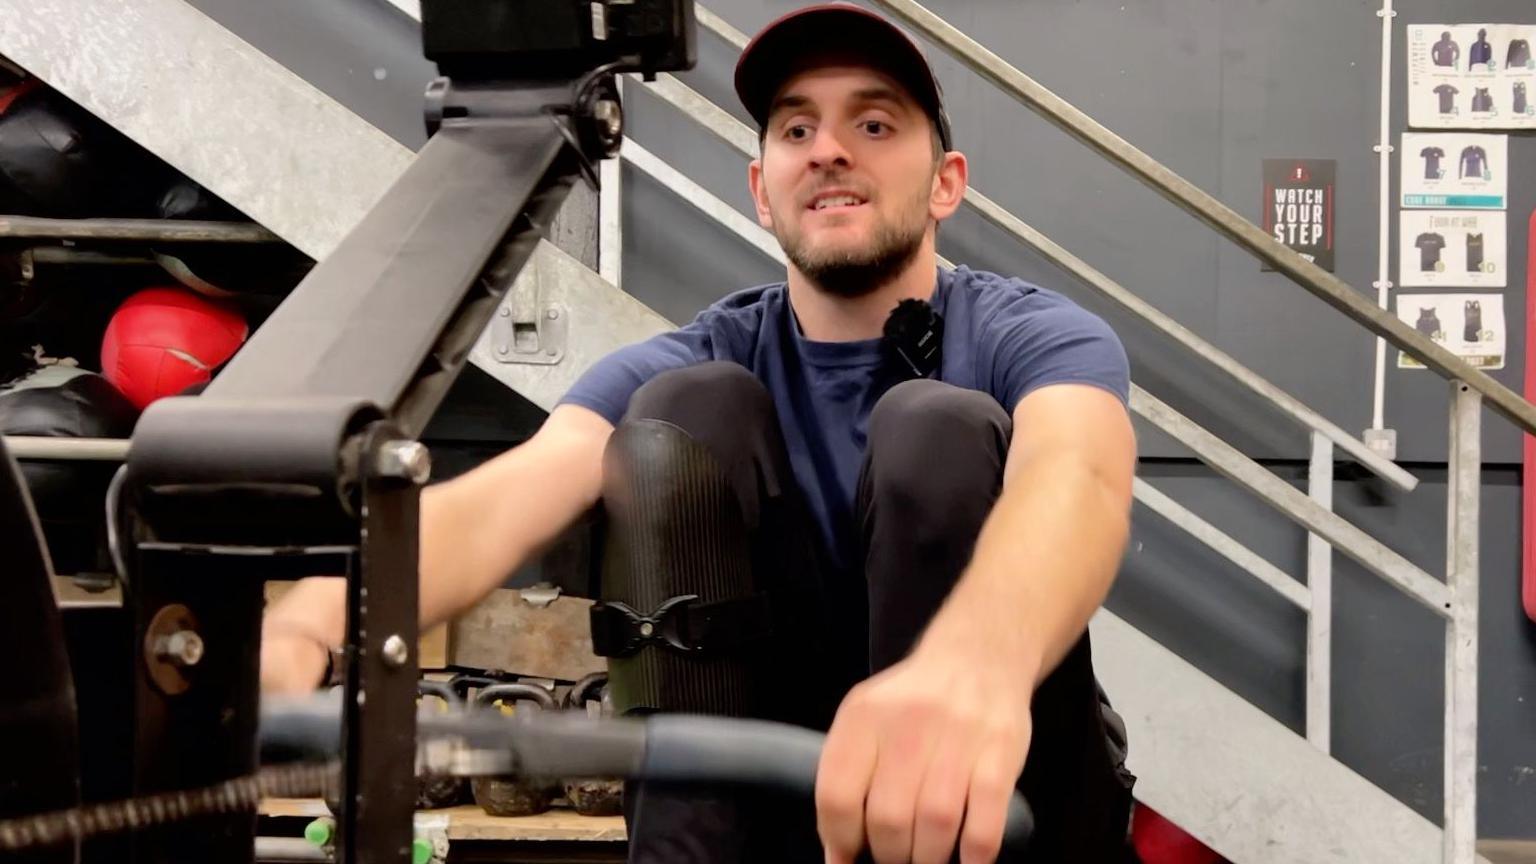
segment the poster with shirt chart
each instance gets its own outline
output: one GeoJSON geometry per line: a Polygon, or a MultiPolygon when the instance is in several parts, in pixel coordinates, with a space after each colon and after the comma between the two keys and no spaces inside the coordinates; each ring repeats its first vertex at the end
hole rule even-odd
{"type": "MultiPolygon", "coordinates": [[[[1447,293],[1443,294],[1398,294],[1397,299],[1397,314],[1399,319],[1430,339],[1446,348],[1476,368],[1487,370],[1504,369],[1507,336],[1502,294],[1447,293]]],[[[1401,369],[1425,369],[1424,365],[1405,352],[1399,351],[1397,367],[1401,369]]]]}
{"type": "Polygon", "coordinates": [[[1503,211],[1403,210],[1400,214],[1399,255],[1399,287],[1506,287],[1507,259],[1505,232],[1506,215],[1503,211]]]}
{"type": "Polygon", "coordinates": [[[1408,71],[1409,125],[1418,128],[1463,128],[1536,129],[1536,55],[1531,46],[1536,43],[1536,25],[1494,24],[1425,24],[1408,26],[1408,71]]]}
{"type": "Polygon", "coordinates": [[[1400,169],[1401,206],[1405,208],[1470,209],[1505,209],[1507,205],[1508,138],[1503,135],[1468,133],[1403,133],[1402,138],[1400,169]]]}

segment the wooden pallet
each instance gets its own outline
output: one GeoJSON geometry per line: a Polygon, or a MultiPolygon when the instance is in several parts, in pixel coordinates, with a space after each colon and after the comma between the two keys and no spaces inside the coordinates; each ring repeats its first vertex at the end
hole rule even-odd
{"type": "MultiPolygon", "coordinates": [[[[419,812],[420,823],[444,827],[449,840],[480,841],[548,841],[623,842],[627,837],[622,817],[589,817],[564,809],[553,809],[544,813],[525,817],[497,817],[488,815],[476,805],[461,806],[419,812]]],[[[315,799],[270,799],[263,802],[260,812],[264,816],[277,817],[317,818],[332,815],[322,800],[315,799]]]]}

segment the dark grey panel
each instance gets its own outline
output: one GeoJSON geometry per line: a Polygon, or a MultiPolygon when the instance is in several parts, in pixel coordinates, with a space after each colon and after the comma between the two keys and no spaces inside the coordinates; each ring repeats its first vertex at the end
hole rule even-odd
{"type": "Polygon", "coordinates": [[[680,324],[691,320],[698,310],[734,289],[782,279],[782,269],[755,249],[737,242],[735,236],[723,227],[699,215],[692,206],[627,164],[623,175],[625,222],[623,238],[625,261],[623,280],[626,290],[665,317],[680,324]],[[672,262],[667,266],[627,269],[638,254],[652,260],[672,262]]]}
{"type": "Polygon", "coordinates": [[[187,0],[191,4],[334,99],[413,150],[424,145],[423,96],[427,84],[436,74],[435,67],[423,58],[418,23],[383,0],[267,0],[187,0]]]}

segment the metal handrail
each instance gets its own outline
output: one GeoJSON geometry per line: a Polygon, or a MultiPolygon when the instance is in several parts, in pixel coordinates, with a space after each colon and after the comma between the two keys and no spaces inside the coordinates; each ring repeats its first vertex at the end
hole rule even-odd
{"type": "Polygon", "coordinates": [[[58,219],[12,215],[0,215],[0,239],[126,241],[149,242],[258,244],[281,243],[281,239],[263,226],[253,223],[195,220],[95,218],[83,219],[58,219]]]}
{"type": "Polygon", "coordinates": [[[1372,332],[1424,363],[1447,380],[1462,381],[1485,397],[1488,405],[1528,432],[1536,433],[1536,407],[1508,388],[1417,331],[1332,274],[1282,244],[1228,206],[1141,151],[914,0],[874,0],[878,4],[945,49],[952,56],[1038,114],[1112,162],[1124,168],[1184,210],[1243,247],[1372,332]]]}
{"type": "Polygon", "coordinates": [[[127,439],[61,437],[6,435],[3,442],[12,457],[19,460],[47,461],[52,460],[125,462],[131,442],[127,439]]]}
{"type": "MultiPolygon", "coordinates": [[[[1213,365],[1303,427],[1321,433],[1364,466],[1403,491],[1413,491],[1419,479],[1353,435],[1069,251],[974,188],[968,186],[964,199],[984,218],[1083,281],[1086,285],[1213,365]]],[[[664,74],[646,88],[751,159],[757,155],[758,136],[752,129],[674,77],[664,74]]],[[[746,36],[703,7],[696,7],[697,21],[739,49],[746,44],[746,36]]]]}

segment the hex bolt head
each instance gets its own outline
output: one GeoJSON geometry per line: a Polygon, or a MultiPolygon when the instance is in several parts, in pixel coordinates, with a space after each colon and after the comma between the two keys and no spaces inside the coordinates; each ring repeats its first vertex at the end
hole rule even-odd
{"type": "Polygon", "coordinates": [[[429,479],[431,471],[430,451],[420,442],[405,440],[385,442],[378,451],[376,470],[379,475],[402,478],[417,484],[423,484],[429,479]]]}
{"type": "Polygon", "coordinates": [[[382,656],[385,663],[392,668],[401,668],[409,658],[409,649],[404,639],[397,634],[391,634],[384,642],[382,648],[382,656]]]}
{"type": "Polygon", "coordinates": [[[621,107],[617,101],[610,99],[604,99],[597,102],[593,108],[593,114],[599,125],[600,130],[608,140],[616,140],[622,132],[623,120],[621,107]]]}
{"type": "Polygon", "coordinates": [[[205,646],[199,634],[189,630],[180,630],[162,639],[158,647],[159,657],[178,666],[188,668],[198,665],[204,654],[205,646]]]}

